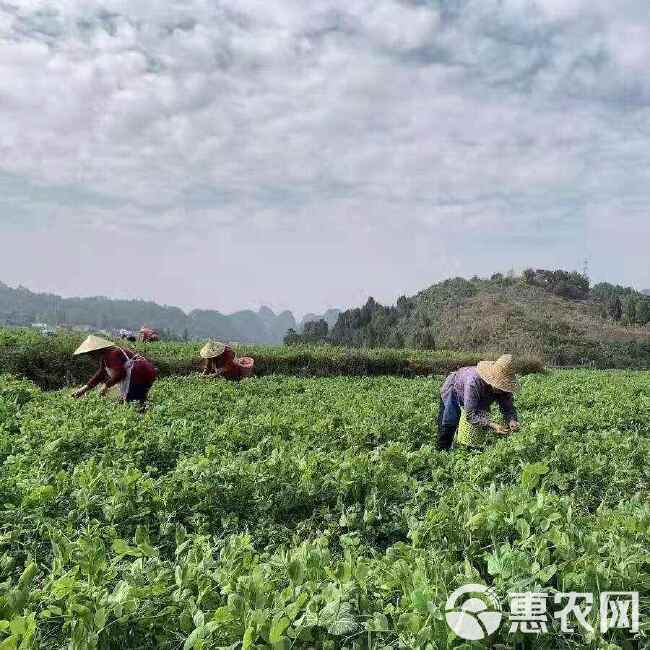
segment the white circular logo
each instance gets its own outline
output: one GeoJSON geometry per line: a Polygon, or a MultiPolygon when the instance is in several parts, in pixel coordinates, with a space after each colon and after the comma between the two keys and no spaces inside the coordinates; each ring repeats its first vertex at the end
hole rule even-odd
{"type": "Polygon", "coordinates": [[[451,594],[446,603],[446,619],[449,626],[459,638],[470,641],[484,640],[498,630],[503,617],[500,603],[495,593],[486,586],[477,584],[468,584],[458,589],[451,594]],[[472,597],[464,599],[468,595],[472,597]]]}

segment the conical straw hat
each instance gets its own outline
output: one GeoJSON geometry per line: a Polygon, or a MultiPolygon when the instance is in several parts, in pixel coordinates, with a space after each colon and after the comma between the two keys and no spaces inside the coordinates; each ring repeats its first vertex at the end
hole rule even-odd
{"type": "Polygon", "coordinates": [[[204,346],[200,352],[200,356],[205,359],[210,359],[218,357],[225,351],[226,347],[223,343],[216,341],[210,341],[204,346]]]}
{"type": "Polygon", "coordinates": [[[502,355],[497,361],[483,361],[478,364],[477,369],[481,378],[493,387],[506,392],[515,393],[519,391],[521,387],[516,378],[512,354],[502,355]]]}
{"type": "Polygon", "coordinates": [[[90,335],[77,349],[74,353],[75,356],[113,347],[115,347],[113,343],[100,337],[94,335],[90,335]]]}

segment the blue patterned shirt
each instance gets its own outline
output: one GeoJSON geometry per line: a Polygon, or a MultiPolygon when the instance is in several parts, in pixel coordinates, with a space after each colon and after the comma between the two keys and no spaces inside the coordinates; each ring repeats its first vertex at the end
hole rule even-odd
{"type": "Polygon", "coordinates": [[[454,399],[459,405],[465,409],[468,421],[472,424],[479,426],[488,426],[490,420],[489,415],[490,409],[494,402],[498,403],[501,412],[507,422],[519,420],[512,394],[494,388],[481,378],[476,367],[465,367],[449,375],[441,390],[442,401],[446,404],[449,399],[454,399]]]}

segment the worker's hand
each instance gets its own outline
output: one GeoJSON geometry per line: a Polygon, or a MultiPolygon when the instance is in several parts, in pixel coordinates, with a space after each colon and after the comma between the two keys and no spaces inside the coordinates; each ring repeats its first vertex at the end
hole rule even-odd
{"type": "Polygon", "coordinates": [[[520,429],[520,425],[518,421],[514,420],[512,420],[509,424],[509,428],[511,432],[512,432],[516,431],[520,429]]]}
{"type": "Polygon", "coordinates": [[[110,389],[105,383],[100,390],[100,393],[99,393],[101,397],[106,397],[110,389]]]}
{"type": "Polygon", "coordinates": [[[73,398],[78,398],[82,397],[88,393],[90,389],[89,389],[88,385],[84,385],[73,393],[73,398]]]}
{"type": "Polygon", "coordinates": [[[510,432],[510,430],[504,426],[500,424],[496,423],[491,423],[491,427],[497,434],[502,435],[508,435],[510,432]]]}

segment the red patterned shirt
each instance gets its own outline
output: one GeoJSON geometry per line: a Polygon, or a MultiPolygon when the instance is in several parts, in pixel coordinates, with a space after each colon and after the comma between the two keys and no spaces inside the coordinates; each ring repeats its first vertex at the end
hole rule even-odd
{"type": "Polygon", "coordinates": [[[130,350],[116,347],[112,347],[104,351],[99,369],[89,382],[87,387],[92,388],[99,384],[110,380],[116,384],[126,378],[126,363],[130,359],[138,355],[131,373],[131,384],[136,385],[144,385],[152,383],[156,378],[157,374],[156,370],[152,363],[143,357],[130,350]]]}

